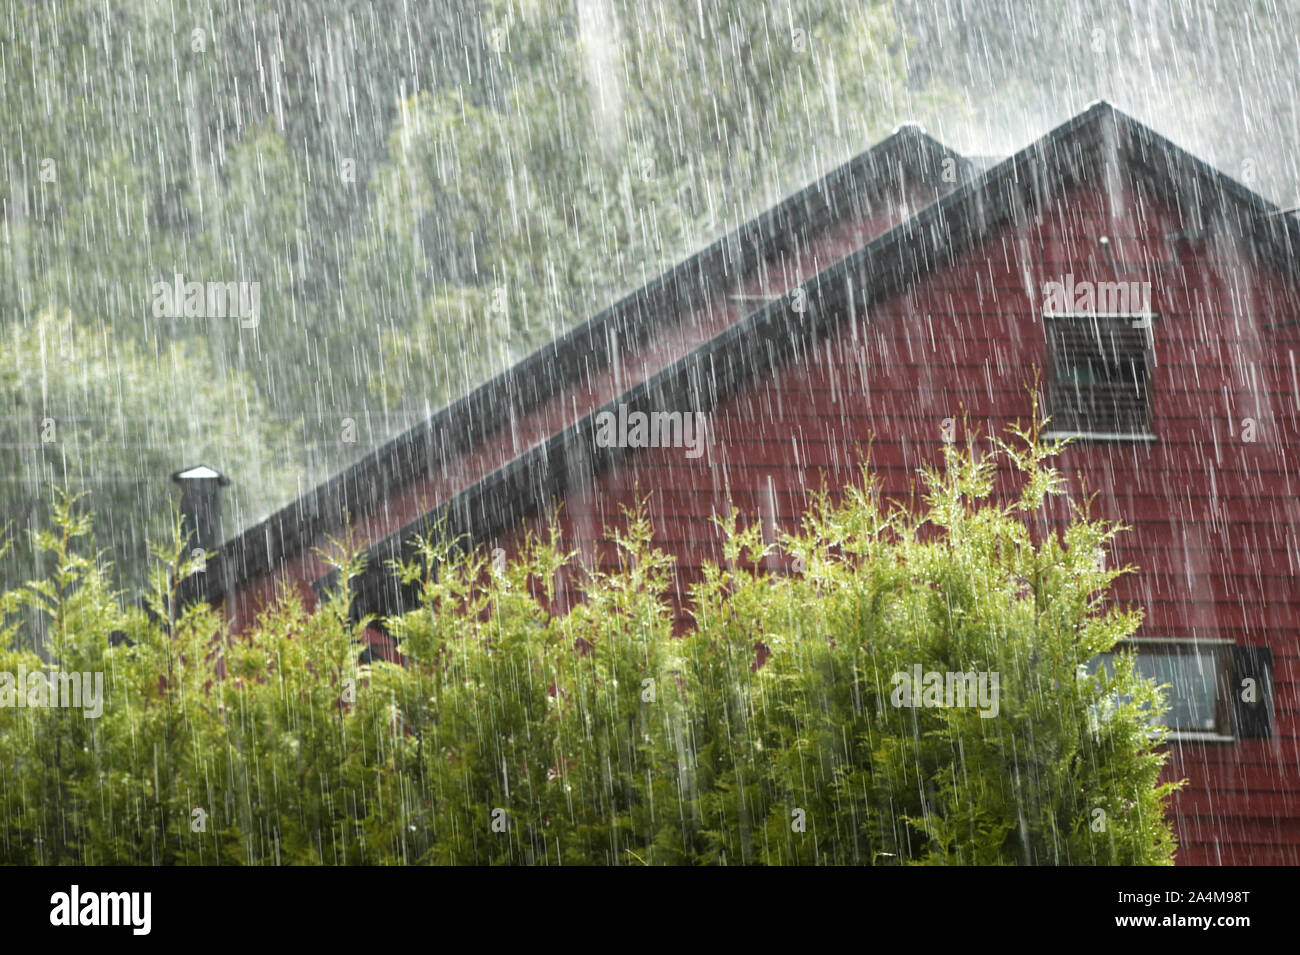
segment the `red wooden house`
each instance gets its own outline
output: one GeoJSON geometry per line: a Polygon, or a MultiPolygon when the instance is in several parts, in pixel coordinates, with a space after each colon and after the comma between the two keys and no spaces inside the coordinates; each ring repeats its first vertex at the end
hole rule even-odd
{"type": "MultiPolygon", "coordinates": [[[[237,630],[288,580],[310,596],[330,582],[329,570],[312,551],[350,515],[372,569],[356,584],[358,610],[393,613],[410,599],[382,569],[417,534],[444,520],[447,530],[508,551],[526,526],[543,526],[558,500],[565,544],[600,562],[603,529],[620,523],[620,508],[648,495],[657,544],[676,555],[680,594],[696,577],[701,561],[720,559],[710,515],[733,504],[762,518],[770,533],[797,520],[812,490],[854,480],[860,447],[873,440],[872,459],[885,495],[907,498],[918,466],[935,462],[962,422],[988,436],[1031,416],[1027,385],[1043,369],[1042,397],[1055,430],[1080,439],[1060,456],[1061,469],[1098,492],[1101,514],[1132,524],[1113,558],[1142,568],[1119,584],[1118,597],[1148,609],[1138,648],[1143,667],[1175,685],[1171,774],[1191,781],[1175,802],[1179,862],[1194,864],[1300,863],[1300,774],[1295,687],[1300,627],[1300,479],[1296,476],[1300,333],[1300,227],[1293,218],[1107,104],[1097,104],[1006,161],[981,169],[910,126],[712,245],[222,547],[195,593],[223,602],[237,630]],[[708,451],[694,457],[679,447],[619,447],[599,430],[636,412],[706,414],[708,451]]],[[[391,652],[377,633],[375,653],[391,652]]]]}

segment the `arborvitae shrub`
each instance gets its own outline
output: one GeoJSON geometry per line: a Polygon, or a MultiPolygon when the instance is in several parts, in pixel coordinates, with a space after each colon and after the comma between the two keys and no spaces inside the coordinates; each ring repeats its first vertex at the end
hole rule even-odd
{"type": "MultiPolygon", "coordinates": [[[[553,612],[555,574],[574,560],[551,540],[533,540],[503,569],[447,540],[429,539],[398,573],[421,590],[420,607],[390,622],[406,663],[358,666],[358,632],[342,590],[310,612],[288,595],[240,639],[225,635],[220,615],[204,606],[175,608],[174,582],[200,570],[178,543],[157,557],[147,615],[107,589],[103,563],[83,554],[90,523],[65,500],[51,530],[34,538],[57,572],[3,596],[4,645],[24,646],[21,625],[38,610],[47,623],[46,655],[4,650],[0,670],[104,671],[106,701],[99,720],[62,708],[0,709],[0,861],[20,863],[471,863],[724,864],[775,863],[1168,864],[1175,846],[1163,812],[1173,785],[1159,783],[1161,694],[1121,654],[1114,678],[1089,673],[1089,662],[1135,632],[1141,613],[1112,605],[1108,588],[1121,572],[1097,559],[1122,527],[1093,519],[1070,499],[1033,431],[986,457],[948,447],[943,469],[924,473],[925,505],[910,511],[880,500],[867,469],[860,484],[817,498],[800,529],[775,544],[799,571],[778,577],[762,569],[770,552],[757,525],[725,520],[722,565],[708,567],[692,595],[692,625],[677,637],[668,593],[672,559],[653,549],[646,514],[633,513],[615,538],[620,567],[585,577],[585,599],[565,615],[553,612]],[[899,706],[897,673],[998,674],[997,707],[899,706]],[[1009,475],[1020,483],[1010,498],[992,489],[1009,475]]],[[[361,569],[352,558],[339,561],[347,580],[361,569]]]]}

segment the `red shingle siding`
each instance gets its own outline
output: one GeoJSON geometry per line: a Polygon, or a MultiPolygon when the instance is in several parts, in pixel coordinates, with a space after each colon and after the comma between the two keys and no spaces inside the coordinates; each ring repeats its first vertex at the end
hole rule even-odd
{"type": "Polygon", "coordinates": [[[1116,196],[1114,220],[1105,196],[1086,188],[1073,191],[1032,224],[1000,229],[948,268],[918,281],[908,292],[862,312],[806,356],[712,410],[715,444],[708,458],[691,462],[681,449],[643,450],[566,500],[561,522],[569,545],[610,556],[591,542],[603,527],[621,523],[619,507],[648,494],[659,544],[676,555],[683,594],[702,559],[718,560],[717,533],[707,520],[731,498],[740,509],[791,528],[823,476],[832,488],[855,479],[855,448],[874,436],[872,458],[885,495],[906,499],[916,486],[916,467],[941,460],[941,423],[965,416],[987,436],[1031,415],[1026,388],[1046,359],[1041,317],[1042,285],[1072,271],[1077,281],[1151,280],[1155,312],[1154,429],[1159,439],[1152,445],[1101,443],[1073,447],[1059,461],[1077,490],[1081,474],[1098,496],[1099,513],[1132,524],[1113,557],[1142,569],[1119,583],[1117,597],[1148,609],[1141,635],[1228,640],[1273,648],[1276,719],[1273,740],[1215,744],[1174,743],[1169,777],[1189,777],[1189,787],[1174,800],[1181,863],[1259,864],[1300,862],[1300,759],[1297,752],[1297,688],[1300,603],[1296,447],[1300,394],[1291,363],[1300,346],[1295,328],[1265,330],[1267,323],[1300,319],[1293,287],[1224,248],[1183,248],[1176,257],[1161,237],[1182,227],[1170,209],[1139,193],[1116,196]],[[1103,260],[1096,239],[1108,235],[1115,261],[1175,266],[1137,274],[1119,274],[1103,260]],[[1241,420],[1251,416],[1259,423],[1256,443],[1243,443],[1241,420]]]}

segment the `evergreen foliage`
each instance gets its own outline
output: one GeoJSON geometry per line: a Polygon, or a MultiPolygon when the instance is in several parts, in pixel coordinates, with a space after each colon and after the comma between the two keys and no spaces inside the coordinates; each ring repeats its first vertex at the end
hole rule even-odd
{"type": "MultiPolygon", "coordinates": [[[[393,863],[796,864],[1164,864],[1175,848],[1163,810],[1174,783],[1161,783],[1161,693],[1120,653],[1113,677],[1086,665],[1136,631],[1141,611],[1114,606],[1108,588],[1121,572],[1097,559],[1122,527],[1090,518],[1085,503],[1072,500],[1033,430],[981,454],[949,446],[942,467],[924,472],[925,505],[913,511],[882,501],[870,476],[834,495],[823,491],[799,530],[780,539],[781,551],[798,556],[802,572],[777,577],[762,569],[768,552],[759,525],[723,519],[723,558],[693,591],[692,625],[677,636],[668,592],[672,559],[655,549],[644,510],[612,534],[622,558],[617,569],[587,575],[584,600],[566,614],[553,613],[557,572],[573,564],[556,537],[534,539],[503,569],[454,541],[431,538],[398,574],[421,589],[420,606],[392,622],[406,663],[358,666],[357,623],[342,589],[310,611],[290,594],[263,615],[247,638],[226,639],[219,611],[173,604],[174,582],[201,570],[178,545],[155,555],[148,609],[125,608],[107,585],[102,562],[84,549],[91,525],[66,495],[34,542],[48,557],[51,574],[3,596],[3,610],[43,613],[50,636],[41,656],[25,648],[0,651],[0,670],[104,671],[106,704],[99,720],[62,708],[0,708],[0,860],[12,863],[160,864],[393,863]],[[892,695],[894,673],[923,670],[998,672],[1001,696],[995,717],[970,708],[897,707],[892,695]]],[[[345,551],[337,563],[349,579],[361,565],[345,551]]],[[[8,624],[2,644],[19,646],[21,622],[8,624]]]]}

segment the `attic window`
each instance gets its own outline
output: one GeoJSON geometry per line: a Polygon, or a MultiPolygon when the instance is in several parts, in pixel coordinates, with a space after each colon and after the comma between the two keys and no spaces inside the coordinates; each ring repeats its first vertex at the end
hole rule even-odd
{"type": "MultiPolygon", "coordinates": [[[[1128,640],[1120,649],[1134,651],[1137,674],[1165,686],[1169,707],[1161,721],[1169,727],[1171,739],[1212,742],[1271,737],[1273,717],[1272,655],[1266,648],[1236,646],[1226,641],[1192,641],[1149,638],[1128,640]]],[[[1114,653],[1104,653],[1092,661],[1091,670],[1104,669],[1109,677],[1114,674],[1114,653]]]]}
{"type": "Polygon", "coordinates": [[[1072,437],[1088,440],[1153,441],[1150,385],[1154,363],[1150,335],[1151,315],[1045,314],[1048,355],[1047,405],[1051,420],[1048,438],[1072,437]]]}

